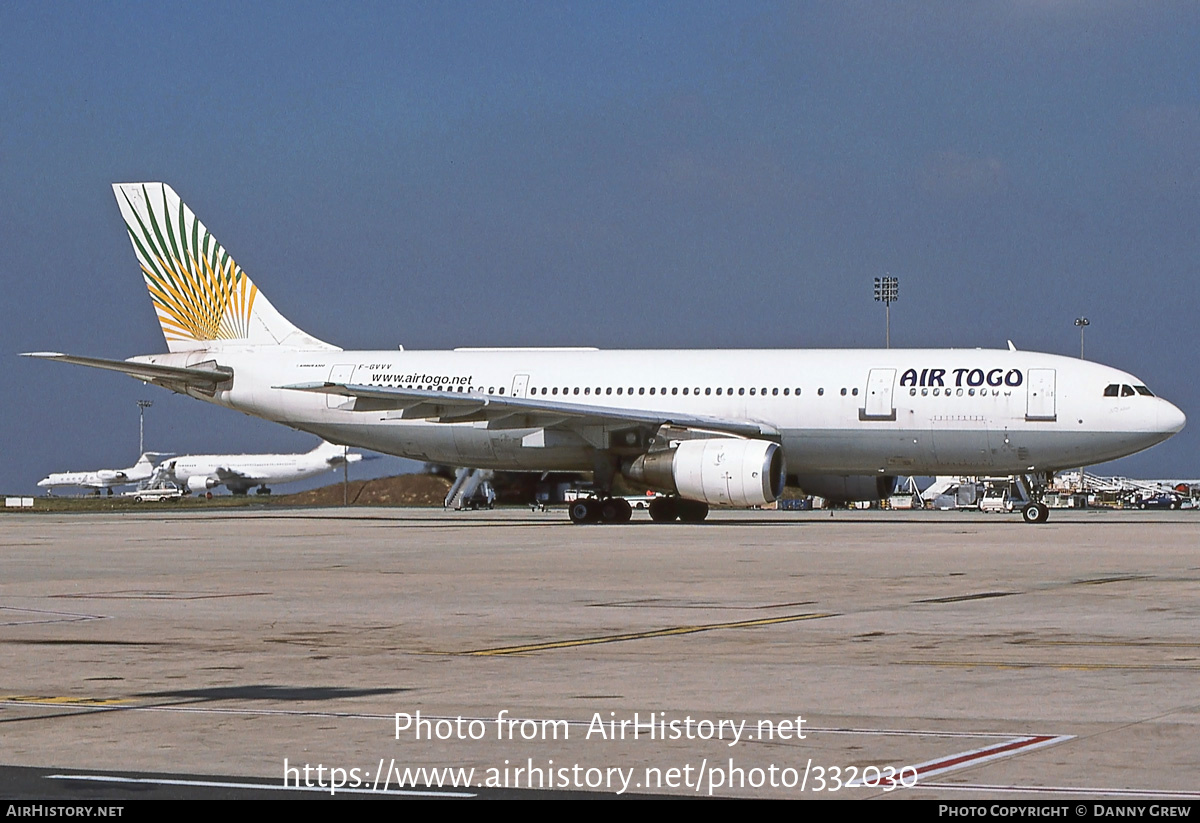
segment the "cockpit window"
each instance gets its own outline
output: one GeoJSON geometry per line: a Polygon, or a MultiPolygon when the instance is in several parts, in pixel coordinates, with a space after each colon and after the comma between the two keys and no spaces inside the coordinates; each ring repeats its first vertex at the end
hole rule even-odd
{"type": "Polygon", "coordinates": [[[1145,396],[1149,396],[1154,397],[1153,393],[1147,387],[1143,385],[1138,385],[1134,387],[1138,394],[1145,396]]]}
{"type": "Polygon", "coordinates": [[[1135,393],[1132,387],[1128,385],[1122,385],[1121,390],[1121,396],[1124,397],[1133,396],[1135,393]]]}
{"type": "Polygon", "coordinates": [[[1119,384],[1110,384],[1105,388],[1104,393],[1104,397],[1117,397],[1119,394],[1119,384]]]}

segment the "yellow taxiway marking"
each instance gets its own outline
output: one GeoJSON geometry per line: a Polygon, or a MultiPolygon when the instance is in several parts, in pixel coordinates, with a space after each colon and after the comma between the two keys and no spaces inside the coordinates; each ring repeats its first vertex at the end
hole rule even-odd
{"type": "Polygon", "coordinates": [[[1082,646],[1089,647],[1172,648],[1200,648],[1200,643],[1192,642],[1156,641],[1151,640],[1141,641],[1107,640],[1019,640],[1012,641],[1014,645],[1035,646],[1082,646]]]}
{"type": "Polygon", "coordinates": [[[100,698],[69,696],[2,695],[1,695],[0,702],[36,704],[41,705],[67,705],[96,706],[117,705],[131,703],[130,699],[116,698],[100,698]]]}
{"type": "Polygon", "coordinates": [[[448,653],[465,656],[493,656],[517,654],[600,644],[680,635],[726,629],[736,629],[760,627],[836,616],[834,613],[805,613],[777,617],[711,624],[678,626],[646,631],[548,642],[453,653],[448,653]]]}
{"type": "Polygon", "coordinates": [[[901,660],[899,664],[941,667],[949,667],[1010,668],[1014,669],[1033,668],[1044,668],[1062,670],[1075,670],[1088,671],[1111,670],[1169,671],[1200,671],[1200,665],[1176,664],[1122,664],[1051,662],[1019,661],[999,661],[989,660],[973,661],[901,660]]]}

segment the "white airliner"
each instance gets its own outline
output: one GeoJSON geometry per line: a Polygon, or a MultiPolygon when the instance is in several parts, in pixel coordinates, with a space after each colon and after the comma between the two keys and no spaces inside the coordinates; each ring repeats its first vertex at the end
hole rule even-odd
{"type": "MultiPolygon", "coordinates": [[[[607,492],[617,472],[667,493],[650,511],[655,520],[701,520],[712,505],[750,507],[776,500],[787,476],[812,493],[839,500],[876,499],[888,493],[894,475],[1009,474],[1032,478],[1054,470],[1106,461],[1145,449],[1182,430],[1184,413],[1125,372],[1074,358],[1014,350],[721,350],[603,351],[592,349],[458,349],[451,351],[346,351],[306,334],[278,312],[172,189],[161,183],[115,184],[114,191],[170,352],[120,361],[43,352],[30,355],[114,370],[169,389],[316,434],[327,440],[423,461],[494,469],[594,471],[597,494],[571,505],[574,522],[628,520],[630,506],[607,492]]],[[[1043,522],[1049,509],[1036,500],[1022,510],[1027,521],[1043,522]]]]}
{"type": "Polygon", "coordinates": [[[164,461],[160,468],[158,479],[172,481],[181,488],[194,492],[204,493],[223,484],[234,494],[244,494],[256,485],[260,494],[270,493],[270,485],[306,479],[363,459],[361,454],[345,452],[344,447],[323,441],[307,454],[261,454],[185,455],[164,461]]]}
{"type": "Polygon", "coordinates": [[[152,452],[147,452],[142,454],[134,466],[124,469],[103,469],[92,471],[53,473],[38,482],[37,486],[50,490],[60,487],[80,487],[92,489],[98,494],[104,489],[111,496],[113,487],[136,484],[151,477],[158,462],[164,455],[152,452]]]}

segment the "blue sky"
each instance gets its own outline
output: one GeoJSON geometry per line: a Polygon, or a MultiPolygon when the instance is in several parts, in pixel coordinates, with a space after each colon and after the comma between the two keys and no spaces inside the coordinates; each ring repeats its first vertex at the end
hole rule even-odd
{"type": "Polygon", "coordinates": [[[894,346],[1018,347],[1077,355],[1076,316],[1087,315],[1087,357],[1131,371],[1190,415],[1193,424],[1170,442],[1107,469],[1144,476],[1199,476],[1200,385],[1195,378],[1200,199],[1200,5],[1025,0],[1006,3],[254,3],[7,3],[0,6],[0,180],[1,376],[4,490],[28,492],[49,471],[130,464],[137,446],[137,397],[148,397],[147,447],[194,452],[308,450],[313,438],[109,374],[19,359],[17,352],[46,349],[120,358],[164,347],[111,193],[114,181],[161,180],[173,186],[284,314],[312,334],[347,348],[445,348],[460,345],[598,345],[604,347],[857,347],[883,344],[883,313],[870,297],[873,276],[900,276],[902,296],[891,312],[894,346]]]}

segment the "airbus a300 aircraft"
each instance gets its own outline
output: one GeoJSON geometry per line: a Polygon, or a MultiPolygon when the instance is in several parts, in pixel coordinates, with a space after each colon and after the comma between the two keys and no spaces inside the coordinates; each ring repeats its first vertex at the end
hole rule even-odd
{"type": "Polygon", "coordinates": [[[60,487],[74,486],[92,489],[96,494],[105,489],[110,496],[114,486],[133,485],[151,477],[160,458],[165,456],[159,453],[148,452],[142,454],[134,466],[124,469],[102,469],[93,471],[58,473],[54,473],[39,481],[37,485],[48,490],[60,487]]]}
{"type": "MultiPolygon", "coordinates": [[[[458,349],[451,351],[345,351],[303,332],[279,313],[170,187],[161,183],[115,184],[114,191],[170,352],[120,361],[43,352],[32,355],[117,371],[197,398],[317,434],[326,440],[425,461],[494,469],[594,471],[597,494],[570,507],[573,522],[629,520],[629,505],[608,493],[616,473],[668,493],[650,511],[655,520],[702,520],[711,506],[752,507],[776,500],[788,476],[809,492],[840,500],[876,499],[888,493],[895,474],[1010,474],[1028,476],[1120,458],[1159,443],[1184,427],[1185,415],[1130,374],[1085,360],[1014,350],[723,350],[603,351],[592,349],[458,349]]],[[[1035,499],[1022,510],[1028,522],[1044,522],[1049,509],[1035,499]]]]}
{"type": "Polygon", "coordinates": [[[326,442],[322,442],[307,454],[260,454],[186,455],[165,461],[160,468],[160,479],[169,480],[190,491],[204,493],[223,484],[234,494],[244,494],[257,485],[261,494],[270,493],[269,485],[306,479],[364,458],[360,453],[345,453],[345,448],[326,442]]]}

